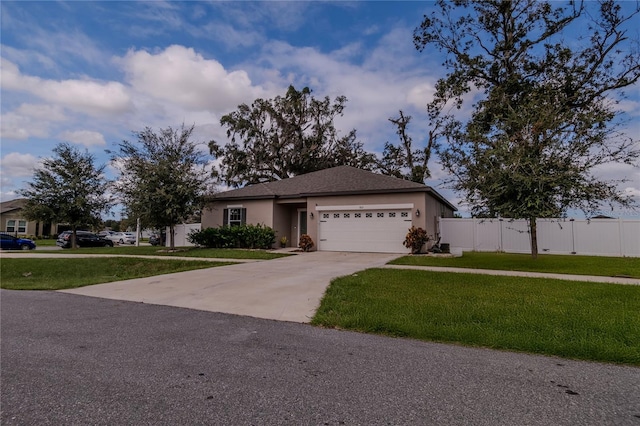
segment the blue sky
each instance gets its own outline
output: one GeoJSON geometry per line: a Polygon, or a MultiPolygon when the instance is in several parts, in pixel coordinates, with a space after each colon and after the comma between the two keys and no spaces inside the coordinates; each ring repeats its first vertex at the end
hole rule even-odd
{"type": "MultiPolygon", "coordinates": [[[[317,97],[345,95],[348,101],[344,116],[335,123],[344,134],[355,128],[367,151],[381,152],[385,141],[397,141],[394,129],[387,119],[402,110],[415,118],[411,132],[415,142],[421,142],[426,128],[425,111],[437,79],[443,76],[442,59],[436,52],[416,52],[412,42],[412,32],[432,6],[430,2],[172,2],[1,2],[1,35],[2,78],[1,83],[2,144],[0,161],[1,197],[3,201],[15,198],[41,157],[50,156],[53,146],[66,140],[94,154],[100,164],[109,162],[105,151],[124,139],[132,139],[131,131],[196,123],[195,141],[227,140],[219,122],[221,116],[235,109],[239,104],[283,94],[290,83],[299,88],[309,86],[317,97]]],[[[597,171],[602,177],[631,179],[620,187],[640,198],[640,171],[630,166],[612,165],[597,171]]],[[[639,135],[640,86],[627,90],[630,98],[625,104],[631,134],[639,135]]],[[[445,176],[435,161],[430,163],[433,179],[427,182],[456,204],[460,198],[440,184],[445,176]]],[[[109,168],[109,177],[114,178],[114,169],[109,168]]]]}

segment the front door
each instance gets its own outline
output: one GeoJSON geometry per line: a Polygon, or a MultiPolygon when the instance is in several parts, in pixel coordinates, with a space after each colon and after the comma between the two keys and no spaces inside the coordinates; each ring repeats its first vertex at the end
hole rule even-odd
{"type": "Polygon", "coordinates": [[[307,234],[307,210],[299,210],[298,213],[298,242],[299,244],[300,237],[301,235],[306,234],[307,234]]]}

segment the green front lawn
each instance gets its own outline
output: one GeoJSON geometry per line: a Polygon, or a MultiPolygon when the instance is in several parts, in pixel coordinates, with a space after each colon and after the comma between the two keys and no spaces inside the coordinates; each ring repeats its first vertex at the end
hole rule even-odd
{"type": "Polygon", "coordinates": [[[535,261],[529,254],[520,254],[485,252],[465,252],[462,257],[446,258],[416,255],[400,257],[389,264],[421,266],[434,266],[517,271],[540,272],[585,275],[608,276],[625,276],[640,278],[640,258],[620,257],[582,256],[558,255],[540,255],[535,261]]]}
{"type": "Polygon", "coordinates": [[[328,289],[312,322],[316,325],[432,341],[447,342],[579,359],[640,365],[640,286],[618,285],[516,277],[504,277],[409,270],[371,269],[334,280],[328,289]]]}
{"type": "Polygon", "coordinates": [[[230,262],[218,262],[191,260],[178,260],[113,257],[98,258],[6,258],[2,259],[0,271],[0,288],[19,290],[56,290],[74,288],[95,284],[159,275],[231,264],[230,262]]]}
{"type": "Polygon", "coordinates": [[[56,245],[56,239],[36,239],[38,240],[33,240],[35,243],[37,247],[55,247],[56,245]]]}
{"type": "Polygon", "coordinates": [[[128,246],[103,247],[93,248],[67,249],[54,251],[38,250],[38,253],[54,253],[77,254],[115,254],[138,255],[172,256],[183,257],[218,258],[227,259],[246,259],[269,260],[289,256],[289,254],[277,253],[266,250],[223,249],[188,247],[178,247],[175,252],[167,252],[167,247],[141,246],[128,246]]]}

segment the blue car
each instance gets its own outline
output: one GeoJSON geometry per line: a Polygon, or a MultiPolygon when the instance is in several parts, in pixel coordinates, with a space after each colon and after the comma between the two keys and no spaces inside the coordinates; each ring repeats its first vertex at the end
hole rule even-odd
{"type": "Polygon", "coordinates": [[[19,238],[8,234],[0,234],[0,249],[5,250],[32,250],[36,248],[36,244],[32,240],[23,238],[19,238]]]}

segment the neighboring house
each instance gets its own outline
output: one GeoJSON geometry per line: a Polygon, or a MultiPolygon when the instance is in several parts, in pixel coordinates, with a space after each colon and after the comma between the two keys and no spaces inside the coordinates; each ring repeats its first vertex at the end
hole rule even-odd
{"type": "Polygon", "coordinates": [[[340,166],[273,182],[256,184],[213,195],[202,213],[202,228],[248,224],[263,224],[274,228],[278,242],[283,236],[287,238],[289,246],[297,246],[301,235],[306,233],[314,240],[316,250],[329,251],[385,252],[398,253],[410,252],[402,245],[408,230],[412,226],[424,228],[431,237],[438,238],[438,217],[452,217],[456,208],[433,189],[426,185],[378,174],[347,166],[340,166]]]}
{"type": "Polygon", "coordinates": [[[15,235],[24,235],[40,237],[41,236],[47,236],[51,234],[57,234],[57,226],[52,228],[51,224],[34,221],[29,221],[23,216],[22,211],[27,200],[23,198],[21,199],[16,199],[0,203],[0,231],[15,235]]]}

